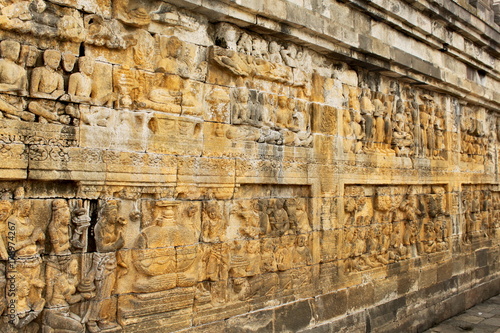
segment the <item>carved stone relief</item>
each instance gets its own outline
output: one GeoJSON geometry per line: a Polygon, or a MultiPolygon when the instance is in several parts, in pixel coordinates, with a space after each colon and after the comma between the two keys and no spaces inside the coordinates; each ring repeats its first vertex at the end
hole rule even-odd
{"type": "MultiPolygon", "coordinates": [[[[458,97],[460,91],[445,93],[438,84],[396,66],[374,71],[360,66],[370,58],[346,61],[359,50],[325,40],[302,29],[258,15],[255,23],[242,28],[245,17],[232,21],[232,14],[207,16],[229,7],[245,15],[246,3],[204,1],[198,6],[185,1],[107,0],[0,0],[0,257],[0,332],[115,332],[207,330],[222,331],[242,318],[272,314],[273,326],[261,330],[301,331],[276,324],[288,306],[303,306],[315,316],[310,325],[321,323],[320,304],[336,292],[348,294],[348,304],[356,301],[355,289],[407,265],[422,271],[461,252],[496,246],[499,238],[500,192],[495,184],[499,161],[500,121],[487,94],[476,91],[466,98],[458,97]],[[183,9],[170,3],[185,3],[183,9]]],[[[378,21],[369,28],[376,31],[386,24],[378,21]]],[[[319,17],[332,14],[325,8],[319,17]]],[[[336,32],[329,26],[324,35],[336,32]]]]}
{"type": "Polygon", "coordinates": [[[445,187],[440,185],[426,186],[415,185],[377,186],[346,185],[344,192],[344,242],[345,272],[361,271],[383,266],[390,263],[428,254],[449,251],[450,247],[451,223],[448,200],[445,187]]]}
{"type": "Polygon", "coordinates": [[[490,127],[485,118],[486,115],[484,109],[474,108],[464,106],[462,109],[462,113],[460,117],[460,157],[462,162],[470,162],[480,164],[484,164],[486,160],[489,149],[489,139],[490,127]]]}
{"type": "Polygon", "coordinates": [[[467,244],[478,240],[495,239],[499,236],[499,228],[497,216],[500,199],[500,193],[495,186],[483,185],[463,185],[460,196],[461,204],[461,232],[463,242],[467,244]]]}

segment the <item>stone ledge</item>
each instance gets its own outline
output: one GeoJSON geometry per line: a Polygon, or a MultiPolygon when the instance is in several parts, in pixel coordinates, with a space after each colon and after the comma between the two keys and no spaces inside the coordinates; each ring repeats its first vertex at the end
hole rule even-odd
{"type": "MultiPolygon", "coordinates": [[[[378,54],[378,50],[387,50],[390,46],[382,41],[365,36],[361,37],[348,27],[343,27],[332,29],[327,18],[314,15],[304,8],[300,11],[308,14],[289,14],[285,19],[277,17],[275,13],[264,12],[271,8],[264,3],[262,12],[258,11],[261,7],[252,10],[239,4],[235,16],[227,15],[229,11],[227,6],[235,7],[234,3],[224,4],[219,12],[216,5],[204,6],[203,1],[198,9],[216,20],[222,20],[232,22],[244,27],[250,28],[261,33],[265,29],[270,34],[305,45],[321,53],[327,53],[340,60],[370,68],[374,70],[388,69],[394,72],[394,67],[387,68],[387,51],[378,54]],[[303,18],[312,21],[324,21],[322,25],[317,24],[312,29],[304,27],[303,18]],[[242,10],[250,11],[253,13],[257,10],[259,16],[245,19],[245,15],[239,14],[242,10]],[[328,41],[328,46],[324,45],[324,41],[328,41]],[[345,50],[346,47],[352,50],[345,50]],[[372,47],[376,44],[377,48],[372,47]],[[222,17],[218,17],[219,13],[222,17]]],[[[438,82],[427,82],[431,86],[468,99],[468,89],[463,90],[461,83],[452,84],[448,82],[444,85],[439,82],[447,78],[439,72],[439,68],[433,66],[411,53],[406,52],[398,57],[404,67],[417,75],[416,77],[409,73],[399,73],[414,80],[426,83],[429,78],[438,82]],[[408,62],[408,57],[414,60],[408,62]],[[418,75],[422,75],[420,79],[418,75]]],[[[476,103],[488,105],[492,108],[498,108],[499,103],[494,99],[488,99],[480,97],[470,100],[476,103]]],[[[186,2],[186,6],[193,5],[190,0],[175,0],[178,5],[186,2]]],[[[460,58],[474,67],[479,65],[472,62],[472,58],[460,58]]],[[[294,7],[290,4],[284,7],[287,12],[295,13],[294,7]]],[[[420,37],[411,32],[405,31],[418,40],[423,40],[424,36],[420,37]]],[[[491,95],[495,92],[485,91],[485,95],[491,95]]],[[[461,53],[451,55],[460,57],[461,53]]],[[[280,4],[284,1],[275,0],[280,4]]],[[[394,64],[401,64],[396,60],[394,64]]]]}

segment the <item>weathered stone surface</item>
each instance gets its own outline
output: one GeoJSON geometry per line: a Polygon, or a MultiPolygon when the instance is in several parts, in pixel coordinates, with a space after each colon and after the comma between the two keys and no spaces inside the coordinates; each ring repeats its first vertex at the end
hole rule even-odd
{"type": "Polygon", "coordinates": [[[334,1],[272,0],[244,1],[157,0],[11,0],[0,3],[0,332],[289,332],[420,331],[500,291],[500,191],[499,182],[500,120],[499,29],[489,2],[334,1]]]}

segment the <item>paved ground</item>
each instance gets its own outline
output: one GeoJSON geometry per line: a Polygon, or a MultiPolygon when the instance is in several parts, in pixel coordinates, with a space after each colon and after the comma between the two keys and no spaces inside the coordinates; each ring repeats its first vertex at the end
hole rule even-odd
{"type": "Polygon", "coordinates": [[[473,307],[466,311],[445,321],[438,325],[424,332],[425,333],[458,333],[463,332],[486,333],[500,333],[500,294],[482,303],[473,307]]]}

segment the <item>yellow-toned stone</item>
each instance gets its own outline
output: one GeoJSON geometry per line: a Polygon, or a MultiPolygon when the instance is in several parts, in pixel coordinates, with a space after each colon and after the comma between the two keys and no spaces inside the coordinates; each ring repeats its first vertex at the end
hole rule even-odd
{"type": "Polygon", "coordinates": [[[0,332],[93,332],[346,331],[399,331],[414,327],[423,330],[446,315],[429,313],[440,302],[455,304],[446,317],[498,291],[497,255],[500,237],[500,188],[498,182],[500,136],[498,54],[498,29],[487,3],[480,8],[460,2],[426,4],[396,0],[388,6],[380,1],[368,1],[362,12],[352,0],[336,2],[264,0],[260,1],[140,0],[3,1],[0,9],[0,332]]]}

